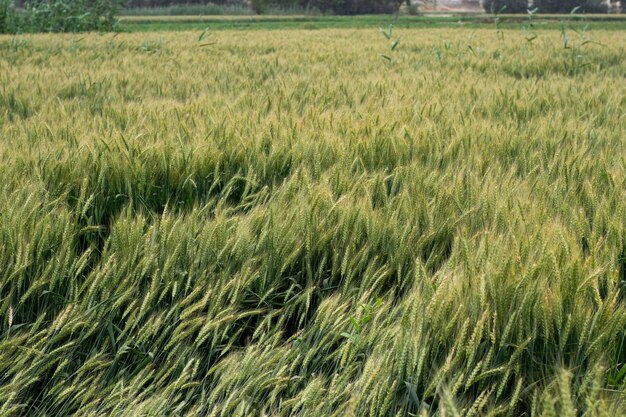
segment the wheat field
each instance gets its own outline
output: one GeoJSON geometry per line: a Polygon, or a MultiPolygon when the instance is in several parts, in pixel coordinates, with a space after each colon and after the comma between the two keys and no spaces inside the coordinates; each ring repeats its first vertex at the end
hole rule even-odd
{"type": "Polygon", "coordinates": [[[626,414],[626,32],[493,30],[398,30],[383,36],[375,30],[181,32],[177,33],[0,36],[0,416],[37,416],[608,416],[626,414]]]}

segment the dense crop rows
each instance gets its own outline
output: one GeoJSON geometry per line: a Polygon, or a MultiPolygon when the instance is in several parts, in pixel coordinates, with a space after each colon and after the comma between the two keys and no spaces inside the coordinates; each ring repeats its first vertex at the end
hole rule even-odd
{"type": "Polygon", "coordinates": [[[566,50],[559,32],[543,32],[531,42],[519,31],[400,30],[401,43],[393,52],[380,34],[370,30],[223,32],[170,34],[0,37],[0,415],[391,416],[519,416],[623,416],[626,391],[626,57],[624,32],[595,32],[587,45],[572,32],[566,50]]]}

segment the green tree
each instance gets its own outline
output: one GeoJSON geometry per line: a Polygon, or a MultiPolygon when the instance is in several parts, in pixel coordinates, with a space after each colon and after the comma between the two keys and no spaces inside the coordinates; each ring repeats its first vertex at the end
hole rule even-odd
{"type": "Polygon", "coordinates": [[[528,0],[483,0],[483,6],[486,12],[491,13],[525,13],[528,9],[528,0]]]}
{"type": "Polygon", "coordinates": [[[264,13],[267,8],[269,4],[269,0],[251,0],[251,4],[253,9],[256,14],[260,14],[264,13]]]}
{"type": "Polygon", "coordinates": [[[396,0],[314,0],[306,3],[311,7],[315,7],[324,12],[331,12],[335,14],[342,15],[368,14],[379,13],[393,13],[396,9],[396,0]]]}
{"type": "Polygon", "coordinates": [[[605,13],[608,11],[608,7],[603,0],[535,0],[533,4],[538,8],[538,12],[543,13],[569,13],[573,10],[578,7],[577,12],[582,13],[605,13]]]}

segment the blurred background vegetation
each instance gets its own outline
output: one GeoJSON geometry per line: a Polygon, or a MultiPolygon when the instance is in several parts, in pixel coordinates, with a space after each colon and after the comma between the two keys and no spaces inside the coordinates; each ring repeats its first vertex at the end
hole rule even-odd
{"type": "Polygon", "coordinates": [[[480,10],[481,6],[488,13],[493,15],[502,13],[511,14],[521,13],[525,14],[530,10],[539,13],[606,13],[610,11],[623,11],[626,1],[620,3],[613,0],[481,0],[429,0],[424,2],[417,0],[215,0],[209,1],[201,0],[0,0],[0,33],[114,31],[119,29],[117,15],[188,15],[250,15],[254,14],[289,15],[338,15],[393,14],[397,17],[400,13],[415,15],[423,11],[437,11],[437,5],[444,10],[480,10]]]}
{"type": "Polygon", "coordinates": [[[289,15],[323,15],[404,14],[416,15],[421,12],[444,11],[471,11],[476,12],[482,9],[489,14],[526,14],[529,9],[539,13],[602,13],[622,11],[626,8],[626,1],[619,2],[615,0],[213,0],[209,1],[205,0],[0,0],[0,33],[57,32],[110,31],[117,30],[117,15],[250,15],[254,14],[289,15]]]}

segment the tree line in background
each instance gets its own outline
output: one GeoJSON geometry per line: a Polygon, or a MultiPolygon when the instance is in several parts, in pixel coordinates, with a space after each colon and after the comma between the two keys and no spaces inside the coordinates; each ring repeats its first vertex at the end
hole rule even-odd
{"type": "Polygon", "coordinates": [[[121,7],[134,8],[153,8],[174,6],[214,4],[220,6],[235,6],[248,7],[257,13],[263,13],[269,8],[297,9],[309,11],[316,10],[320,12],[341,15],[397,13],[404,3],[412,10],[416,9],[410,0],[211,0],[88,0],[0,0],[0,33],[21,32],[63,32],[97,30],[110,30],[114,27],[115,17],[121,7]]]}
{"type": "MultiPolygon", "coordinates": [[[[324,13],[332,13],[342,15],[397,12],[404,3],[413,11],[417,10],[418,1],[414,0],[210,0],[128,0],[125,5],[130,8],[139,8],[162,7],[177,5],[194,5],[212,3],[218,5],[238,5],[243,6],[248,5],[254,9],[258,14],[270,7],[297,8],[308,10],[316,9],[324,13]]],[[[489,13],[525,13],[530,8],[536,8],[538,13],[569,13],[576,8],[579,13],[605,13],[609,10],[606,0],[483,0],[482,3],[485,10],[489,13]]],[[[623,10],[626,5],[626,0],[621,2],[623,10]]],[[[618,0],[609,0],[616,4],[618,0]]]]}
{"type": "Polygon", "coordinates": [[[162,7],[181,5],[194,5],[212,3],[217,5],[232,6],[250,6],[256,13],[261,13],[270,7],[276,8],[295,9],[306,10],[310,11],[314,9],[324,13],[329,13],[341,15],[387,13],[396,12],[404,3],[411,7],[411,0],[213,0],[209,2],[205,0],[129,0],[126,7],[133,8],[139,8],[162,7]]]}
{"type": "MultiPolygon", "coordinates": [[[[569,13],[574,10],[581,13],[604,13],[608,12],[608,5],[606,1],[602,0],[508,0],[483,0],[483,6],[486,12],[491,13],[526,13],[529,8],[536,9],[540,13],[569,13]]],[[[626,1],[622,1],[622,9],[626,5],[626,1]]],[[[611,0],[615,3],[618,1],[611,0]]]]}
{"type": "MultiPolygon", "coordinates": [[[[198,5],[211,3],[220,6],[234,6],[249,7],[257,13],[263,13],[270,7],[311,11],[315,9],[320,12],[341,15],[347,15],[381,13],[397,13],[404,4],[413,12],[417,10],[417,0],[213,0],[209,2],[205,0],[0,0],[0,33],[33,32],[69,32],[92,31],[109,31],[114,29],[117,21],[116,17],[122,7],[133,8],[146,8],[185,5],[198,5]]],[[[580,13],[603,13],[608,11],[607,1],[603,0],[482,0],[483,8],[490,13],[524,13],[531,8],[540,13],[570,13],[573,9],[580,13]]],[[[622,0],[622,10],[626,12],[626,0],[622,0]]]]}

